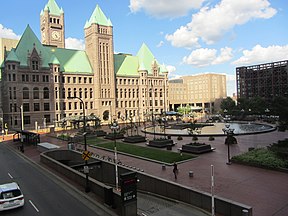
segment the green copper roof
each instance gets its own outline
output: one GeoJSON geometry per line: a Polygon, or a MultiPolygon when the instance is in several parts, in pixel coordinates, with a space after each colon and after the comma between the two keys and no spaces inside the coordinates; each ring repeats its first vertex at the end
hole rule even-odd
{"type": "Polygon", "coordinates": [[[28,24],[15,50],[15,54],[16,54],[20,62],[20,65],[25,66],[27,66],[27,53],[29,52],[31,53],[35,47],[39,55],[41,54],[42,59],[43,61],[42,63],[43,65],[48,67],[48,61],[50,60],[50,56],[47,52],[45,48],[38,39],[37,37],[32,30],[28,24]]]}
{"type": "Polygon", "coordinates": [[[47,4],[45,6],[44,11],[47,10],[48,10],[49,14],[50,14],[54,15],[59,16],[64,13],[64,12],[62,8],[60,9],[56,2],[53,0],[49,0],[47,4]]]}
{"type": "Polygon", "coordinates": [[[152,72],[151,68],[153,61],[154,63],[155,58],[151,51],[150,50],[147,46],[147,45],[143,43],[136,56],[139,58],[139,65],[141,65],[141,69],[145,68],[148,72],[148,74],[151,74],[152,72]]]}
{"type": "Polygon", "coordinates": [[[105,26],[112,26],[112,23],[110,19],[107,19],[107,18],[99,6],[100,5],[96,5],[96,7],[93,12],[89,20],[90,21],[87,21],[84,27],[85,28],[89,27],[90,26],[92,25],[90,24],[97,24],[105,26]]]}
{"type": "Polygon", "coordinates": [[[60,65],[60,63],[56,56],[53,54],[52,55],[50,59],[49,64],[53,64],[56,65],[56,64],[60,65]]]}
{"type": "Polygon", "coordinates": [[[52,53],[56,56],[60,63],[61,67],[61,71],[72,73],[74,72],[79,73],[92,73],[92,68],[90,64],[89,60],[85,52],[85,51],[80,50],[76,50],[59,48],[47,47],[47,49],[49,48],[51,53],[52,53]]]}
{"type": "Polygon", "coordinates": [[[12,49],[11,50],[8,55],[6,59],[6,61],[9,61],[20,62],[16,54],[15,53],[15,49],[14,48],[12,49]]]}
{"type": "Polygon", "coordinates": [[[118,77],[119,76],[139,76],[138,69],[138,58],[135,56],[120,54],[115,54],[114,57],[114,70],[118,77]]]}
{"type": "Polygon", "coordinates": [[[78,73],[93,73],[90,63],[85,51],[74,50],[70,49],[66,49],[49,46],[43,46],[32,30],[28,24],[15,50],[13,50],[14,54],[10,52],[9,54],[11,59],[16,60],[17,58],[20,63],[20,66],[28,66],[27,61],[28,52],[32,53],[33,49],[35,49],[42,60],[42,67],[47,67],[48,69],[50,63],[55,64],[59,64],[61,72],[78,73]]]}

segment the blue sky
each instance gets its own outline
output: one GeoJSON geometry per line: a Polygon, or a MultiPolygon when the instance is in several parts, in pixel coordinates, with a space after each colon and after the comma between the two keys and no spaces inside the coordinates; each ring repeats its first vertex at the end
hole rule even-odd
{"type": "MultiPolygon", "coordinates": [[[[112,20],[114,35],[114,52],[120,52],[136,54],[142,43],[146,43],[158,61],[165,64],[169,71],[169,77],[173,78],[185,75],[190,75],[210,72],[215,73],[222,73],[227,75],[227,92],[230,97],[236,90],[235,71],[236,67],[283,60],[288,60],[288,5],[286,0],[173,0],[84,0],[78,1],[56,0],[58,6],[63,8],[65,15],[65,28],[66,48],[84,49],[84,32],[83,28],[96,6],[98,4],[107,17],[112,20]]],[[[19,38],[28,24],[40,39],[40,12],[49,0],[10,0],[1,2],[1,8],[0,21],[0,37],[11,38],[19,38]]]]}

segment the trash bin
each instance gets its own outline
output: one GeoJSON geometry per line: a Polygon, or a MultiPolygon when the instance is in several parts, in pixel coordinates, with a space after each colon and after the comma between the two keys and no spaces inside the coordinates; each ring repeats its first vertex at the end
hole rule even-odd
{"type": "Polygon", "coordinates": [[[74,143],[70,142],[72,143],[68,143],[67,148],[69,150],[75,150],[75,148],[74,143]]]}

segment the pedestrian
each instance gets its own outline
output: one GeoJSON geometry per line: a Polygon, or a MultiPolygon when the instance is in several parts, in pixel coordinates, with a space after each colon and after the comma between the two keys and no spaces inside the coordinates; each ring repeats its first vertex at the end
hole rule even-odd
{"type": "Polygon", "coordinates": [[[177,164],[178,163],[174,162],[173,167],[173,171],[175,179],[177,179],[178,169],[177,164]]]}

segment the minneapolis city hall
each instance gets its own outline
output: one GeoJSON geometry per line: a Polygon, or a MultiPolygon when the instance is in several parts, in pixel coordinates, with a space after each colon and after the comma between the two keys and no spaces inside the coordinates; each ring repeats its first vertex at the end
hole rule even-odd
{"type": "MultiPolygon", "coordinates": [[[[64,12],[54,0],[49,0],[40,13],[40,20],[41,42],[28,24],[20,40],[1,40],[0,45],[2,58],[1,67],[1,105],[3,116],[3,121],[10,128],[20,128],[22,119],[26,128],[33,129],[36,124],[44,120],[49,125],[53,125],[65,118],[81,116],[84,109],[86,116],[94,115],[105,121],[113,119],[121,119],[133,116],[136,120],[143,121],[146,115],[152,112],[161,114],[169,109],[169,92],[168,71],[166,67],[158,62],[148,47],[143,43],[136,55],[121,53],[115,54],[113,44],[113,26],[111,21],[97,5],[84,27],[85,43],[85,50],[65,49],[65,35],[64,12]],[[23,113],[21,118],[18,112],[22,109],[23,113]]],[[[224,85],[221,95],[217,95],[218,99],[226,96],[226,75],[221,75],[221,81],[224,85]]]]}

